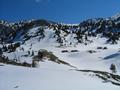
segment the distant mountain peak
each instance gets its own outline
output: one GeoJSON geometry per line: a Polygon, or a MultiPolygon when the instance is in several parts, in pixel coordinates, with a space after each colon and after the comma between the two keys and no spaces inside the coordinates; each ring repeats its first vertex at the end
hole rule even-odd
{"type": "Polygon", "coordinates": [[[110,18],[115,19],[116,19],[120,18],[120,13],[118,13],[110,18]]]}

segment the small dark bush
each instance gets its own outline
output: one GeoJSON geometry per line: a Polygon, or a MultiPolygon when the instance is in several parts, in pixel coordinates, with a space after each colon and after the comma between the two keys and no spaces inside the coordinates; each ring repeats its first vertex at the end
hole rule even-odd
{"type": "Polygon", "coordinates": [[[97,47],[97,49],[103,49],[104,50],[108,48],[106,47],[97,47]]]}
{"type": "Polygon", "coordinates": [[[106,47],[103,48],[104,50],[109,48],[106,47]]]}
{"type": "Polygon", "coordinates": [[[80,52],[77,50],[71,50],[71,52],[80,52]]]}
{"type": "Polygon", "coordinates": [[[97,47],[97,49],[103,49],[103,47],[97,47]]]}
{"type": "Polygon", "coordinates": [[[96,51],[92,50],[88,50],[89,53],[96,53],[96,51]]]}
{"type": "Polygon", "coordinates": [[[63,53],[70,52],[68,50],[64,50],[60,51],[63,53]]]}

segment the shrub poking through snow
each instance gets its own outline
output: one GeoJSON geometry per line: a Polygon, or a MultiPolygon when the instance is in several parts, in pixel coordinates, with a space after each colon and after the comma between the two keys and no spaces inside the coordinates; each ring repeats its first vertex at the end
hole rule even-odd
{"type": "Polygon", "coordinates": [[[94,50],[88,50],[89,53],[96,53],[96,51],[94,50]]]}
{"type": "Polygon", "coordinates": [[[116,68],[115,64],[111,64],[110,69],[112,72],[112,73],[116,73],[117,71],[116,72],[116,68]]]}
{"type": "Polygon", "coordinates": [[[71,50],[71,52],[80,52],[77,50],[71,50]]]}
{"type": "Polygon", "coordinates": [[[31,64],[24,61],[25,62],[19,62],[16,60],[11,60],[7,57],[4,56],[0,56],[0,63],[9,64],[18,66],[31,67],[32,65],[31,64]]]}
{"type": "Polygon", "coordinates": [[[106,47],[97,47],[97,49],[106,50],[108,48],[106,47]]]}
{"type": "Polygon", "coordinates": [[[64,50],[60,51],[63,53],[70,52],[68,50],[64,50]]]}
{"type": "Polygon", "coordinates": [[[35,61],[43,61],[43,58],[48,58],[48,60],[53,61],[54,61],[59,58],[55,56],[52,52],[48,52],[47,50],[42,49],[38,51],[38,55],[34,56],[33,59],[35,61]]]}
{"type": "Polygon", "coordinates": [[[76,68],[75,67],[68,63],[62,60],[61,60],[51,52],[47,51],[48,50],[41,49],[40,51],[39,49],[38,55],[37,55],[33,57],[32,66],[35,67],[37,66],[40,61],[42,61],[42,62],[46,60],[47,60],[60,64],[68,65],[68,66],[72,67],[76,68]]]}

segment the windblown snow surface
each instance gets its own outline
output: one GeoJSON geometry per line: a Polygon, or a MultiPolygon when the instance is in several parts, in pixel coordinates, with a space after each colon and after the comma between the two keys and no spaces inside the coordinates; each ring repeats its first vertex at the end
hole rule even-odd
{"type": "MultiPolygon", "coordinates": [[[[120,90],[120,86],[117,86],[110,83],[104,83],[102,80],[95,76],[90,73],[78,72],[74,70],[75,68],[66,65],[60,64],[59,64],[49,61],[47,59],[43,62],[39,62],[39,66],[36,68],[30,68],[17,66],[2,64],[0,64],[0,90],[120,90]]],[[[50,51],[60,59],[64,61],[69,63],[74,66],[78,69],[83,70],[94,70],[110,72],[109,68],[112,63],[116,64],[117,68],[117,72],[116,74],[120,75],[120,63],[119,56],[120,58],[119,49],[119,43],[114,45],[108,44],[106,44],[106,39],[104,38],[91,37],[91,38],[94,42],[87,45],[82,44],[66,46],[64,47],[58,47],[58,45],[53,38],[49,38],[53,36],[53,31],[46,29],[45,32],[47,37],[46,37],[39,42],[38,37],[34,37],[25,42],[25,44],[21,45],[15,52],[9,53],[5,52],[4,55],[9,57],[11,59],[18,58],[22,61],[24,61],[31,62],[32,58],[33,57],[22,57],[27,53],[28,49],[30,51],[34,50],[36,55],[38,50],[43,49],[50,51]],[[105,50],[101,49],[97,49],[97,47],[105,47],[109,48],[105,50]],[[89,53],[89,50],[93,50],[96,52],[92,53],[89,53]],[[68,50],[68,52],[62,53],[61,51],[64,50],[68,50]],[[78,50],[78,52],[70,52],[73,50],[78,50]],[[23,47],[24,51],[19,50],[23,47]]],[[[38,29],[34,28],[29,31],[30,35],[34,34],[36,30],[38,29]]],[[[66,39],[73,41],[71,42],[75,42],[77,41],[72,40],[72,36],[70,36],[66,39]]]]}

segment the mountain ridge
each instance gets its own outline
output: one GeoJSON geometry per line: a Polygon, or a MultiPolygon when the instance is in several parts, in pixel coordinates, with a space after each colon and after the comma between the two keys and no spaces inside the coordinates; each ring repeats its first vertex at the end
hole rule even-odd
{"type": "Polygon", "coordinates": [[[68,33],[73,32],[71,33],[76,33],[76,37],[78,41],[78,42],[82,42],[82,40],[79,40],[84,36],[82,35],[91,36],[96,36],[98,34],[102,34],[103,37],[107,37],[109,41],[113,43],[117,43],[118,38],[119,40],[120,24],[120,15],[115,15],[117,16],[106,18],[99,18],[89,19],[84,21],[79,24],[64,24],[58,23],[51,21],[43,20],[45,19],[33,20],[26,21],[15,23],[11,23],[4,21],[0,21],[0,33],[1,37],[0,35],[1,40],[5,41],[5,43],[8,42],[14,41],[12,40],[17,36],[15,36],[17,32],[27,31],[23,33],[25,33],[30,29],[37,27],[50,28],[48,29],[53,28],[51,29],[58,31],[56,30],[60,30],[68,33]],[[109,39],[113,38],[116,40],[111,40],[109,39]],[[11,40],[8,40],[8,38],[10,39],[11,37],[11,40]],[[112,35],[113,37],[109,37],[112,35]],[[113,36],[117,36],[118,37],[115,37],[113,36]]]}

